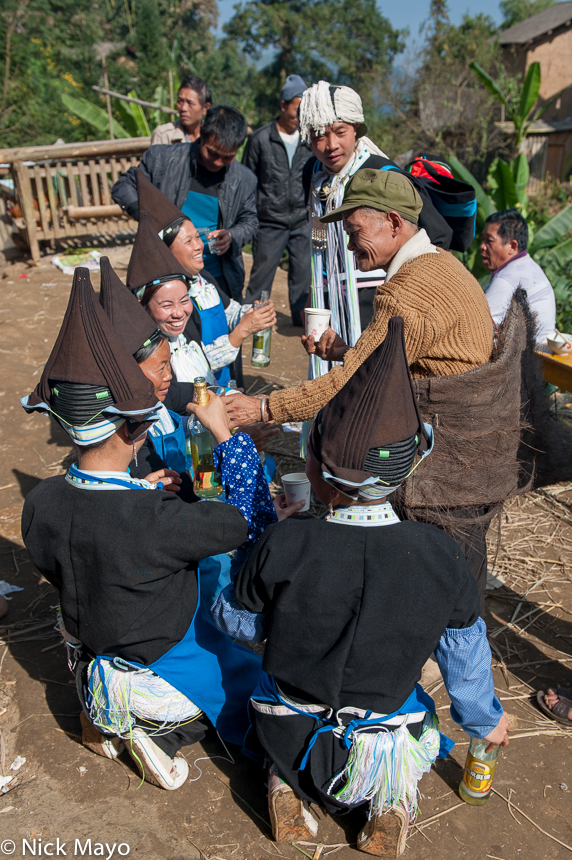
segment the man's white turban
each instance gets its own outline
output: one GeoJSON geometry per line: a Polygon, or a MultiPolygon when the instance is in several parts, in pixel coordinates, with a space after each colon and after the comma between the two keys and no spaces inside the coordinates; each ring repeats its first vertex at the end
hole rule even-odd
{"type": "Polygon", "coordinates": [[[333,86],[325,81],[319,81],[304,92],[299,108],[299,127],[301,138],[304,142],[310,142],[310,131],[319,134],[323,134],[326,127],[338,122],[345,122],[363,126],[358,131],[358,136],[365,134],[364,117],[362,102],[359,94],[349,87],[345,86],[333,86]]]}

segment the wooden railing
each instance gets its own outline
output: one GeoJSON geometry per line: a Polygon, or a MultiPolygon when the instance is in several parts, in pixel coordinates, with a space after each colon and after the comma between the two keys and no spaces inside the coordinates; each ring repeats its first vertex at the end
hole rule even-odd
{"type": "Polygon", "coordinates": [[[41,257],[40,242],[105,232],[113,233],[127,228],[136,229],[137,223],[128,217],[111,199],[111,188],[121,174],[139,163],[141,155],[149,146],[150,138],[132,138],[110,141],[99,141],[43,147],[25,147],[0,150],[0,164],[9,164],[14,179],[16,199],[21,208],[20,230],[29,245],[32,258],[36,263],[41,257]]]}

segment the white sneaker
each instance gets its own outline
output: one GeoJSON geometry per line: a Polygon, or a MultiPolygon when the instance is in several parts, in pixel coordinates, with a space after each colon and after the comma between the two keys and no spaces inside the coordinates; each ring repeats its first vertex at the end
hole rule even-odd
{"type": "Polygon", "coordinates": [[[189,767],[187,761],[177,754],[174,759],[165,754],[160,748],[140,727],[134,727],[130,735],[123,738],[127,751],[134,761],[142,777],[150,783],[167,790],[175,790],[181,787],[187,779],[189,772],[189,767]]]}

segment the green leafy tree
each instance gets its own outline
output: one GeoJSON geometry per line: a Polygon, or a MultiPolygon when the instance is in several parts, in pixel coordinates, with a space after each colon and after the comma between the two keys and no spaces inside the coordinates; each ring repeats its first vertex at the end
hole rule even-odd
{"type": "Polygon", "coordinates": [[[497,29],[493,19],[481,13],[474,16],[466,14],[459,26],[452,24],[449,18],[446,0],[432,0],[428,18],[422,30],[425,40],[420,64],[412,82],[411,109],[405,113],[404,120],[411,127],[416,123],[418,129],[413,148],[443,153],[453,150],[460,159],[474,165],[477,161],[487,163],[493,155],[503,154],[503,134],[493,125],[501,116],[495,99],[475,78],[469,64],[477,59],[483,69],[500,82],[511,104],[518,88],[517,82],[507,74],[498,42],[494,39],[497,29]]]}
{"type": "Polygon", "coordinates": [[[501,26],[502,31],[548,8],[554,4],[554,0],[502,0],[499,4],[500,11],[503,15],[503,20],[501,26]]]}
{"type": "Polygon", "coordinates": [[[9,147],[44,143],[51,144],[58,138],[71,141],[89,138],[92,134],[91,128],[67,111],[61,100],[61,94],[85,95],[98,80],[102,70],[92,46],[101,38],[102,32],[97,16],[91,16],[92,6],[85,0],[5,0],[0,6],[0,68],[4,70],[0,111],[0,146],[9,147]]]}
{"type": "Polygon", "coordinates": [[[142,98],[150,100],[158,84],[163,82],[167,72],[169,61],[164,36],[163,23],[156,0],[139,0],[137,8],[136,31],[136,39],[138,55],[138,73],[142,98]]]}
{"type": "Polygon", "coordinates": [[[255,97],[263,122],[275,115],[279,91],[288,73],[299,73],[309,84],[323,78],[358,89],[369,114],[376,108],[373,93],[379,81],[389,74],[394,57],[403,47],[402,36],[379,11],[374,0],[294,0],[286,3],[281,0],[255,0],[251,2],[237,4],[235,16],[223,27],[228,40],[233,43],[247,56],[260,62],[267,52],[273,52],[273,57],[261,71],[259,89],[255,97]]]}

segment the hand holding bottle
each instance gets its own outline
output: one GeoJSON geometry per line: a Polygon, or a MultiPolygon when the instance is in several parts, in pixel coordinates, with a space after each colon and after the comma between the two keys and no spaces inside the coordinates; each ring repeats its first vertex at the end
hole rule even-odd
{"type": "Polygon", "coordinates": [[[497,746],[507,746],[509,742],[508,734],[510,727],[509,721],[505,713],[503,713],[496,728],[486,736],[483,740],[488,741],[488,745],[485,750],[486,754],[490,752],[497,746]]]}
{"type": "Polygon", "coordinates": [[[240,346],[247,337],[260,331],[263,331],[275,325],[277,321],[274,305],[271,299],[267,304],[256,307],[254,306],[244,313],[241,319],[229,336],[229,340],[232,345],[236,347],[240,346]]]}
{"type": "Polygon", "coordinates": [[[218,444],[231,438],[231,433],[229,429],[227,412],[224,400],[209,392],[209,401],[207,405],[202,406],[196,403],[191,403],[187,405],[187,411],[196,416],[198,420],[206,429],[210,431],[216,442],[218,444]]]}

